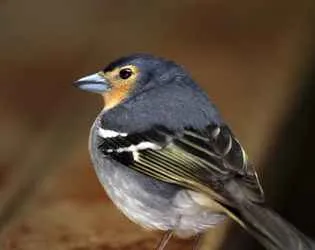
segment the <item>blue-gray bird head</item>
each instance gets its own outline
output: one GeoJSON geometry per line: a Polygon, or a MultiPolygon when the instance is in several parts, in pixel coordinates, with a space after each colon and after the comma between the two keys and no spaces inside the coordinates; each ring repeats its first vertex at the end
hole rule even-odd
{"type": "MultiPolygon", "coordinates": [[[[117,121],[122,109],[128,109],[128,117],[130,120],[132,116],[141,117],[149,123],[154,123],[161,119],[168,120],[172,123],[179,121],[184,125],[187,123],[195,124],[202,120],[202,125],[210,120],[218,120],[218,113],[210,101],[207,96],[191,78],[187,72],[182,67],[171,61],[158,57],[146,54],[136,54],[127,57],[123,57],[111,63],[98,73],[79,79],[75,84],[81,89],[101,94],[104,99],[105,106],[104,110],[111,110],[115,107],[115,120],[117,121]]],[[[108,112],[107,117],[111,117],[111,112],[108,112]]]]}
{"type": "Polygon", "coordinates": [[[130,56],[121,58],[111,63],[102,70],[97,73],[84,77],[75,82],[75,85],[79,87],[80,89],[92,92],[102,94],[105,100],[105,107],[108,109],[114,107],[127,99],[147,90],[158,87],[165,84],[174,84],[181,81],[181,84],[187,84],[196,86],[182,67],[171,61],[161,58],[146,54],[135,54],[130,56]]]}

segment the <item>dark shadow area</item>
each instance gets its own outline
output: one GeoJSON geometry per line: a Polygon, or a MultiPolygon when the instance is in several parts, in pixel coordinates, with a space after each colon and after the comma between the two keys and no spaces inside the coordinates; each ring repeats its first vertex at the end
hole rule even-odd
{"type": "MultiPolygon", "coordinates": [[[[268,156],[262,165],[263,172],[262,174],[263,184],[268,205],[276,211],[302,232],[314,239],[315,237],[315,217],[314,213],[315,209],[315,167],[314,158],[315,154],[314,150],[315,132],[315,65],[315,59],[309,64],[310,68],[301,79],[304,83],[299,91],[296,95],[296,104],[292,108],[283,124],[282,128],[278,134],[278,138],[270,138],[274,143],[270,142],[270,147],[267,154],[268,156]]],[[[242,249],[251,250],[264,249],[252,238],[244,231],[235,225],[230,230],[221,249],[236,250],[242,249]]]]}

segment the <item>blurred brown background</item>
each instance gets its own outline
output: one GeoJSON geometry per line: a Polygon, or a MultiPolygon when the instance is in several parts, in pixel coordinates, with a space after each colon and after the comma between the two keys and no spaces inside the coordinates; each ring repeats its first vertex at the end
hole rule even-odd
{"type": "MultiPolygon", "coordinates": [[[[96,71],[115,58],[135,52],[148,52],[173,59],[188,68],[193,76],[209,93],[259,169],[270,204],[300,229],[311,236],[315,237],[315,207],[312,203],[315,195],[313,149],[315,106],[314,72],[315,12],[313,0],[287,1],[282,0],[234,1],[230,0],[196,1],[131,1],[81,0],[55,1],[31,0],[27,1],[0,0],[0,116],[0,249],[69,249],[74,250],[153,249],[161,234],[144,231],[130,222],[116,210],[104,193],[97,180],[90,163],[87,148],[89,129],[102,104],[96,96],[80,92],[71,86],[73,81],[82,76],[96,71]]],[[[238,228],[231,227],[228,222],[208,232],[203,249],[257,249],[260,247],[238,228]]],[[[174,240],[168,249],[190,249],[190,241],[174,240]]]]}

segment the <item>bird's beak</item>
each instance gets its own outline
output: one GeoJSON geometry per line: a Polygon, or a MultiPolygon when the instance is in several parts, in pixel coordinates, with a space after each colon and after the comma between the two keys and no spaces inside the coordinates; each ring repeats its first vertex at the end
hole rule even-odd
{"type": "Polygon", "coordinates": [[[94,74],[84,77],[81,78],[74,83],[75,86],[85,91],[102,94],[105,92],[109,91],[111,88],[111,86],[109,82],[103,77],[101,73],[97,73],[95,74],[94,74]]]}

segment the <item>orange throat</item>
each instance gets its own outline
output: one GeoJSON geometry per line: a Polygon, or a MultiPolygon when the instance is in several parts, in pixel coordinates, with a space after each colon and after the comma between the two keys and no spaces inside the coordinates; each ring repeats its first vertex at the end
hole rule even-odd
{"type": "Polygon", "coordinates": [[[104,104],[105,111],[106,110],[108,110],[120,104],[123,100],[127,98],[130,90],[130,86],[128,85],[121,85],[123,86],[115,87],[111,90],[110,91],[103,94],[104,104]]]}

